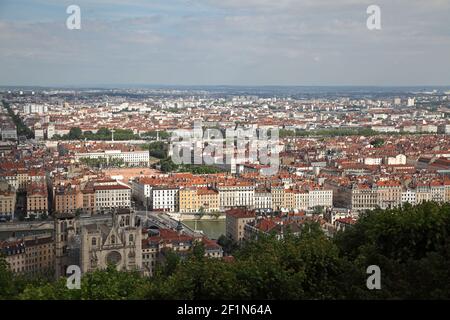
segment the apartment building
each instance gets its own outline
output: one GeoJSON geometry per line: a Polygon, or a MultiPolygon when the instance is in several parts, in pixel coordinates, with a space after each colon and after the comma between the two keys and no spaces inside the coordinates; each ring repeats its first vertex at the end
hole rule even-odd
{"type": "Polygon", "coordinates": [[[317,189],[312,189],[314,190],[309,190],[308,194],[309,198],[309,202],[308,204],[309,208],[322,207],[332,207],[333,203],[333,191],[331,190],[317,189]]]}
{"type": "Polygon", "coordinates": [[[272,204],[272,195],[269,188],[264,187],[258,187],[260,188],[256,188],[254,195],[254,207],[255,209],[266,210],[272,210],[273,205],[272,204]]]}
{"type": "Polygon", "coordinates": [[[83,193],[80,191],[79,186],[74,186],[70,185],[56,187],[54,194],[54,206],[55,212],[60,213],[75,213],[77,209],[83,209],[83,193]]]}
{"type": "Polygon", "coordinates": [[[48,214],[48,194],[46,185],[43,183],[36,183],[32,182],[27,185],[26,192],[26,204],[27,202],[26,210],[27,218],[30,218],[31,215],[38,217],[44,214],[48,214]]]}
{"type": "Polygon", "coordinates": [[[178,202],[179,198],[179,188],[174,186],[157,186],[152,188],[151,193],[151,209],[154,211],[159,211],[176,212],[179,210],[179,206],[178,202]]]}
{"type": "Polygon", "coordinates": [[[272,200],[272,210],[276,211],[281,209],[283,207],[284,199],[284,194],[285,190],[284,186],[280,184],[281,185],[272,185],[270,189],[271,190],[272,200]]]}
{"type": "Polygon", "coordinates": [[[17,190],[20,191],[25,191],[30,183],[44,183],[45,185],[46,178],[45,174],[43,171],[37,170],[28,170],[24,168],[21,168],[16,171],[17,190]]]}
{"type": "Polygon", "coordinates": [[[408,203],[412,205],[416,205],[417,203],[417,195],[416,190],[412,189],[407,189],[403,191],[401,195],[401,200],[402,204],[408,203]]]}
{"type": "Polygon", "coordinates": [[[104,180],[102,181],[98,181],[94,183],[95,203],[95,207],[97,212],[114,208],[131,208],[131,188],[128,186],[115,180],[104,180]]]}
{"type": "Polygon", "coordinates": [[[384,161],[386,165],[405,165],[407,161],[407,157],[405,155],[401,154],[398,155],[394,157],[386,157],[384,161]]]}
{"type": "Polygon", "coordinates": [[[403,189],[402,185],[400,181],[390,180],[385,181],[379,181],[375,184],[375,188],[377,195],[377,205],[383,209],[396,207],[401,205],[401,202],[403,189]]]}
{"type": "Polygon", "coordinates": [[[299,190],[295,192],[295,199],[294,208],[292,209],[305,210],[306,210],[310,208],[309,201],[309,194],[307,191],[299,190]]]}
{"type": "Polygon", "coordinates": [[[19,190],[19,184],[16,173],[12,171],[7,171],[0,173],[0,181],[6,183],[11,186],[14,190],[19,190]]]}
{"type": "Polygon", "coordinates": [[[244,238],[244,228],[246,224],[250,222],[255,220],[256,216],[256,212],[254,210],[250,210],[238,208],[230,209],[230,210],[226,211],[226,236],[234,242],[240,243],[244,238]]]}
{"type": "Polygon", "coordinates": [[[431,197],[432,201],[438,202],[442,202],[446,201],[446,188],[444,184],[440,181],[433,181],[431,182],[430,183],[430,189],[431,197]]]}
{"type": "Polygon", "coordinates": [[[310,190],[306,190],[295,188],[289,188],[284,190],[284,200],[282,205],[282,209],[289,210],[308,210],[313,209],[316,207],[332,207],[333,203],[333,190],[315,189],[310,190]]]}
{"type": "Polygon", "coordinates": [[[22,240],[17,240],[13,241],[0,241],[0,253],[5,259],[8,264],[11,271],[15,273],[24,273],[26,270],[26,260],[25,245],[22,240]]]}
{"type": "Polygon", "coordinates": [[[165,263],[168,252],[174,253],[181,258],[185,258],[197,241],[203,243],[205,250],[205,256],[213,258],[223,258],[223,251],[220,245],[213,241],[205,237],[197,238],[169,229],[160,228],[158,229],[148,229],[144,235],[143,233],[142,248],[142,259],[144,271],[144,275],[151,276],[153,275],[156,265],[165,263]]]}
{"type": "Polygon", "coordinates": [[[6,183],[0,183],[0,217],[4,217],[11,218],[14,216],[16,201],[16,191],[13,187],[6,183]]]}
{"type": "Polygon", "coordinates": [[[219,193],[217,190],[210,188],[203,187],[199,187],[196,194],[198,207],[199,210],[202,209],[206,212],[216,212],[220,210],[220,204],[219,193]]]}
{"type": "Polygon", "coordinates": [[[46,234],[38,236],[31,236],[21,239],[17,239],[10,241],[0,241],[0,253],[2,253],[10,267],[11,271],[15,273],[39,274],[51,272],[54,268],[55,264],[54,245],[53,237],[49,234],[46,234]]]}
{"type": "Polygon", "coordinates": [[[139,151],[138,150],[134,151],[110,150],[99,150],[97,151],[81,152],[77,152],[74,156],[76,160],[85,159],[106,159],[107,163],[112,159],[122,160],[125,165],[130,166],[149,166],[150,162],[150,157],[149,152],[145,150],[139,151]]]}
{"type": "Polygon", "coordinates": [[[25,257],[26,263],[25,272],[35,274],[52,272],[55,267],[55,262],[54,241],[52,236],[48,235],[48,236],[29,238],[24,240],[25,246],[25,257]]]}
{"type": "Polygon", "coordinates": [[[282,208],[284,209],[293,210],[295,206],[296,194],[296,193],[300,192],[297,190],[289,189],[285,189],[284,192],[284,196],[282,208]]]}
{"type": "Polygon", "coordinates": [[[152,205],[150,200],[152,195],[152,191],[153,185],[156,185],[156,181],[154,179],[143,177],[139,178],[138,178],[131,181],[132,193],[133,198],[140,202],[141,203],[148,206],[152,205]]]}
{"type": "Polygon", "coordinates": [[[252,183],[244,181],[235,181],[231,183],[225,183],[217,185],[217,189],[219,193],[220,205],[220,209],[224,210],[235,207],[243,206],[250,207],[254,207],[254,199],[255,187],[252,183]]]}
{"type": "Polygon", "coordinates": [[[93,184],[89,183],[81,190],[82,196],[82,210],[87,213],[93,214],[96,210],[96,206],[95,199],[96,198],[95,194],[95,190],[93,184]]]}
{"type": "Polygon", "coordinates": [[[179,212],[184,213],[193,213],[198,212],[199,208],[199,204],[197,194],[197,188],[193,187],[188,187],[184,188],[179,189],[179,212]]]}
{"type": "Polygon", "coordinates": [[[349,188],[350,194],[350,202],[347,207],[353,210],[360,211],[371,210],[375,209],[378,204],[377,196],[377,192],[373,189],[371,185],[362,183],[360,184],[356,184],[349,188]]]}

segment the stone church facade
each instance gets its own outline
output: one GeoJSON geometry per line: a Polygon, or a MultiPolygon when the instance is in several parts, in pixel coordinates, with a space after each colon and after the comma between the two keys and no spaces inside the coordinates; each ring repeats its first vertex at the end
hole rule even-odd
{"type": "Polygon", "coordinates": [[[125,270],[129,271],[133,270],[142,271],[142,229],[136,218],[135,212],[127,208],[115,209],[112,213],[112,218],[107,216],[103,220],[83,221],[74,217],[62,216],[56,220],[55,230],[56,250],[56,264],[57,276],[65,276],[64,271],[70,265],[76,265],[80,266],[82,273],[94,271],[98,269],[105,269],[108,265],[112,265],[116,266],[117,270],[125,270]]]}
{"type": "Polygon", "coordinates": [[[112,226],[105,224],[90,224],[86,225],[81,228],[81,251],[80,260],[82,273],[89,272],[105,268],[109,265],[115,265],[118,270],[126,270],[130,271],[135,270],[142,271],[142,232],[141,227],[136,226],[136,219],[134,211],[127,209],[118,209],[113,213],[112,226]]]}

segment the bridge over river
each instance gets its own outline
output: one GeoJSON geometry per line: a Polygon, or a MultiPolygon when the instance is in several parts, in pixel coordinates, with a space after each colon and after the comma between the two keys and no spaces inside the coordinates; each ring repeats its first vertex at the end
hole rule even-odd
{"type": "Polygon", "coordinates": [[[35,221],[31,222],[22,222],[4,223],[0,223],[0,232],[8,232],[23,231],[44,230],[53,230],[54,226],[54,222],[52,221],[35,221]]]}

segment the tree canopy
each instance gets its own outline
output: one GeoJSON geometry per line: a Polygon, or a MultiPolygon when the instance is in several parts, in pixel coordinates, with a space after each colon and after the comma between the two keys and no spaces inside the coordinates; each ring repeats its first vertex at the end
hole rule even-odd
{"type": "Polygon", "coordinates": [[[201,244],[195,245],[188,257],[180,258],[174,253],[168,253],[164,264],[157,265],[153,277],[147,279],[136,272],[120,272],[111,267],[86,274],[82,277],[81,290],[66,290],[64,279],[55,282],[47,281],[36,281],[26,284],[7,270],[4,262],[0,261],[0,298],[33,299],[450,299],[450,204],[426,203],[415,207],[409,206],[396,209],[371,211],[364,214],[355,225],[340,232],[333,238],[328,238],[317,223],[305,224],[300,235],[285,234],[282,240],[272,235],[261,235],[256,240],[245,242],[239,249],[221,238],[222,242],[233,255],[233,259],[215,259],[204,256],[204,249],[201,244]],[[365,284],[369,275],[365,272],[370,265],[378,265],[381,271],[381,290],[369,290],[365,284]]]}

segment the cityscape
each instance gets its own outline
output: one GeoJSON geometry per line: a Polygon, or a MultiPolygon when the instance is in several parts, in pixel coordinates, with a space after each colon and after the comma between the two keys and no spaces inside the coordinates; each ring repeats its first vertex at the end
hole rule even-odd
{"type": "MultiPolygon", "coordinates": [[[[124,70],[131,62],[125,59],[117,68],[123,79],[112,73],[116,57],[96,57],[99,44],[89,43],[85,49],[93,49],[93,62],[75,59],[74,79],[66,79],[58,68],[60,48],[47,55],[57,60],[47,75],[40,45],[27,57],[14,55],[21,47],[0,35],[0,43],[11,47],[0,55],[0,105],[0,300],[347,300],[450,299],[450,88],[448,75],[431,72],[418,80],[422,65],[403,78],[393,77],[394,67],[383,69],[387,81],[356,76],[359,67],[350,67],[339,83],[326,71],[312,71],[311,80],[297,81],[306,85],[288,85],[296,74],[290,71],[291,56],[284,67],[287,82],[279,81],[279,69],[269,80],[270,68],[253,74],[244,60],[250,74],[235,82],[225,69],[230,60],[210,72],[224,71],[224,80],[193,73],[195,48],[186,52],[187,70],[176,69],[180,62],[158,36],[144,33],[146,27],[166,20],[166,13],[129,22],[134,36],[140,35],[162,50],[154,53],[163,67],[171,58],[177,61],[164,72],[155,67],[147,79],[136,69],[124,70]],[[22,59],[37,60],[36,68],[20,67],[22,59]],[[107,66],[101,79],[96,72],[107,66]],[[167,81],[169,73],[180,81],[167,81]],[[184,81],[190,72],[193,81],[184,81]]],[[[234,1],[218,6],[215,1],[192,1],[201,14],[197,16],[176,1],[173,15],[202,23],[205,17],[221,19],[223,12],[231,14],[236,25],[244,22],[232,14],[250,9],[234,1]]],[[[84,9],[82,0],[79,6],[64,7],[62,17],[71,35],[95,26],[96,6],[85,5],[88,18],[79,28],[77,12],[84,9]]],[[[270,305],[257,305],[248,310],[245,304],[228,310],[229,314],[271,314],[270,305]]],[[[0,27],[15,34],[29,17],[17,16],[17,23],[3,17],[0,4],[0,27]]],[[[261,8],[251,11],[260,18],[273,8],[275,17],[290,6],[283,2],[274,8],[264,0],[261,8]]],[[[242,37],[258,43],[263,21],[256,18],[252,31],[242,37]]],[[[215,310],[184,307],[177,314],[207,316],[215,310]]],[[[203,62],[200,74],[216,63],[216,46],[203,62]]],[[[448,69],[438,57],[427,60],[430,70],[448,69]]],[[[432,1],[425,14],[437,12],[440,4],[447,11],[448,5],[432,1]]],[[[180,28],[172,20],[160,36],[180,28]]],[[[305,64],[322,63],[326,55],[319,55],[305,64]]],[[[4,15],[14,12],[15,4],[5,5],[4,15]]],[[[300,1],[307,10],[319,10],[307,1],[300,1]]],[[[366,32],[384,32],[376,23],[370,28],[366,32]]],[[[141,54],[130,51],[130,59],[136,62],[141,54]]],[[[148,10],[170,11],[165,4],[148,10]]],[[[368,4],[363,1],[361,17],[365,18],[368,4]]],[[[226,29],[220,41],[231,41],[225,36],[233,31],[226,29]]],[[[205,31],[205,43],[215,37],[205,31]]],[[[146,8],[140,1],[132,2],[134,6],[146,8]]],[[[87,41],[84,35],[72,41],[87,41]]],[[[48,10],[58,6],[49,1],[48,10]]]]}

